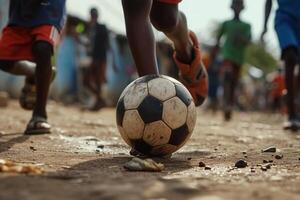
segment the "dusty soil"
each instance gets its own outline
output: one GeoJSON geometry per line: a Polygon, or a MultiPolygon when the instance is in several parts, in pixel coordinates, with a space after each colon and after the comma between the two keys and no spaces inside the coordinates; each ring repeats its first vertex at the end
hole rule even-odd
{"type": "Polygon", "coordinates": [[[80,199],[131,199],[171,199],[200,200],[264,199],[271,200],[300,200],[300,133],[282,132],[282,117],[278,115],[251,113],[236,113],[232,122],[224,123],[220,114],[215,115],[199,110],[196,130],[187,145],[169,159],[155,159],[158,161],[164,163],[166,167],[162,173],[128,172],[123,169],[123,164],[132,158],[128,155],[129,149],[121,139],[115,125],[115,113],[113,109],[105,109],[97,113],[83,112],[74,107],[67,107],[54,103],[50,103],[49,110],[49,118],[54,128],[52,135],[33,136],[29,137],[22,134],[31,113],[21,110],[16,102],[10,102],[9,107],[0,109],[0,159],[6,159],[25,164],[34,164],[43,167],[46,172],[42,175],[25,175],[0,173],[0,199],[6,200],[67,199],[75,200],[80,199]],[[248,162],[248,167],[239,169],[233,167],[238,159],[243,159],[248,162]],[[261,150],[270,146],[274,146],[278,149],[276,153],[262,153],[261,150]],[[263,160],[270,162],[271,168],[264,172],[260,165],[266,165],[263,160]],[[208,170],[198,166],[201,160],[212,169],[208,170]],[[283,155],[283,159],[276,159],[275,155],[283,155]]]}

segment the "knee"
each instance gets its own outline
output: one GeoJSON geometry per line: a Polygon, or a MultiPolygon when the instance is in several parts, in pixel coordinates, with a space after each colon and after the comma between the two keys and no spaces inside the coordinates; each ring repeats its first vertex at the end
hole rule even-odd
{"type": "Polygon", "coordinates": [[[36,62],[48,62],[52,59],[51,58],[53,52],[53,48],[51,44],[47,42],[41,41],[37,42],[36,42],[33,47],[33,54],[35,58],[36,62]]]}
{"type": "Polygon", "coordinates": [[[293,67],[297,65],[298,61],[298,52],[297,48],[293,47],[289,47],[284,50],[283,49],[282,58],[283,59],[286,65],[286,67],[293,67]]]}
{"type": "Polygon", "coordinates": [[[181,17],[182,16],[177,13],[179,12],[172,12],[172,10],[170,11],[165,11],[163,15],[152,12],[151,11],[150,19],[151,17],[151,22],[156,29],[165,33],[169,33],[173,32],[176,28],[179,22],[179,17],[181,17]]]}

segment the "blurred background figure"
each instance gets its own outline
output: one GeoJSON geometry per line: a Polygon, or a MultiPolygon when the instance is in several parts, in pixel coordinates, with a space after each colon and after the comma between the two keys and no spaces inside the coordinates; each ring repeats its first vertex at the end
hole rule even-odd
{"type": "Polygon", "coordinates": [[[91,59],[91,62],[83,79],[85,88],[86,87],[91,91],[95,98],[95,102],[89,109],[93,111],[96,111],[100,109],[105,106],[105,102],[102,97],[102,87],[106,80],[107,53],[109,49],[109,38],[108,31],[105,25],[99,23],[99,11],[95,8],[90,9],[90,20],[87,29],[87,33],[89,41],[88,51],[88,55],[91,59]]]}
{"type": "MultiPolygon", "coordinates": [[[[300,123],[299,114],[297,113],[296,102],[297,96],[300,92],[300,74],[299,70],[300,52],[300,1],[290,0],[278,0],[278,8],[276,13],[275,22],[275,29],[278,36],[279,41],[281,49],[281,57],[284,63],[285,69],[285,82],[287,90],[286,103],[288,110],[288,120],[284,124],[284,129],[296,130],[300,129],[300,123]],[[296,68],[298,68],[298,73],[296,76],[296,68]]],[[[261,37],[262,42],[264,42],[264,36],[267,32],[268,28],[268,22],[270,14],[272,9],[273,1],[271,0],[266,0],[265,9],[265,13],[264,26],[263,31],[261,37]]]]}
{"type": "Polygon", "coordinates": [[[284,76],[283,69],[282,67],[278,67],[277,71],[275,72],[271,82],[271,92],[270,96],[272,104],[272,111],[275,112],[283,112],[283,108],[284,104],[283,99],[284,101],[284,95],[286,92],[285,84],[285,80],[284,76]]]}
{"type": "Polygon", "coordinates": [[[249,43],[251,39],[251,25],[245,22],[240,19],[240,14],[244,9],[244,0],[233,0],[231,5],[234,15],[233,19],[226,21],[221,25],[217,38],[217,43],[216,47],[218,50],[221,43],[221,38],[225,40],[221,48],[221,53],[224,60],[222,64],[223,82],[223,90],[224,94],[223,96],[223,100],[224,120],[229,121],[232,116],[232,112],[235,101],[235,90],[238,83],[241,68],[245,61],[245,56],[246,48],[249,43]]]}

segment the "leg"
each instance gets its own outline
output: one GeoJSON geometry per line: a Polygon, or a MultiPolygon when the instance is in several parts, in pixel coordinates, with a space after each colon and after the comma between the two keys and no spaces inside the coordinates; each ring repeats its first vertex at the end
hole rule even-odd
{"type": "Polygon", "coordinates": [[[296,117],[295,102],[295,91],[296,87],[294,75],[295,71],[295,68],[298,62],[297,49],[294,47],[290,47],[284,50],[283,51],[283,59],[285,63],[285,79],[287,91],[287,100],[288,114],[290,119],[292,119],[296,117]]]}
{"type": "Polygon", "coordinates": [[[122,0],[123,7],[126,25],[126,30],[128,39],[138,72],[140,76],[151,74],[158,74],[158,69],[157,65],[156,56],[155,43],[154,36],[149,17],[152,4],[152,0],[122,0]]]}
{"type": "Polygon", "coordinates": [[[191,63],[193,57],[192,52],[193,54],[193,45],[189,38],[189,33],[186,18],[184,14],[178,10],[178,4],[171,4],[163,3],[158,1],[154,1],[151,12],[151,21],[155,28],[165,33],[165,34],[174,44],[175,49],[177,58],[182,62],[187,64],[191,63]]]}
{"type": "Polygon", "coordinates": [[[33,49],[33,53],[36,63],[36,85],[37,91],[36,104],[33,113],[33,117],[37,116],[40,117],[47,119],[46,109],[46,105],[48,97],[49,88],[51,81],[52,73],[51,58],[53,50],[53,49],[52,45],[47,42],[41,41],[39,41],[34,44],[33,49]]]}
{"type": "Polygon", "coordinates": [[[178,7],[177,4],[162,3],[162,2],[155,0],[153,4],[151,12],[151,21],[154,26],[159,30],[165,33],[168,38],[173,41],[175,49],[174,59],[177,66],[180,72],[180,77],[181,81],[187,88],[191,94],[194,100],[196,106],[200,106],[204,101],[207,95],[208,91],[208,87],[207,74],[201,59],[201,54],[199,44],[196,35],[188,30],[186,19],[185,15],[178,11],[178,7]]]}
{"type": "Polygon", "coordinates": [[[36,65],[34,63],[26,61],[17,61],[19,62],[13,61],[1,60],[0,63],[0,69],[11,74],[16,75],[24,75],[29,78],[33,78],[34,77],[36,65]]]}

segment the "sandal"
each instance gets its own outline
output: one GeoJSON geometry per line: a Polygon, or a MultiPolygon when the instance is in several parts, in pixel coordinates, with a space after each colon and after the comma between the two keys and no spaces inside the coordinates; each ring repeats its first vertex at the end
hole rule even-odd
{"type": "Polygon", "coordinates": [[[26,135],[33,135],[46,134],[51,133],[51,126],[47,121],[47,119],[40,117],[33,117],[28,124],[26,129],[24,133],[26,135]]]}

